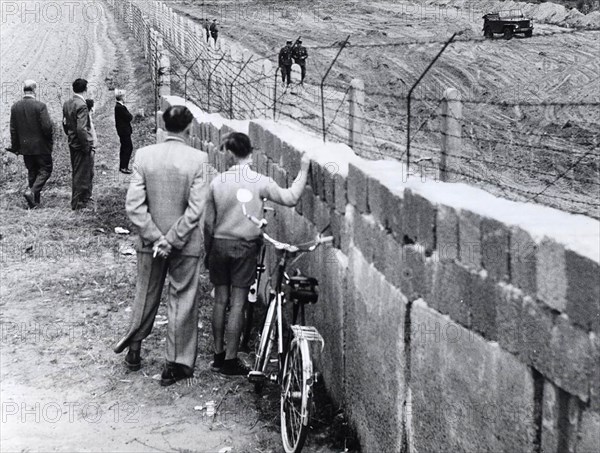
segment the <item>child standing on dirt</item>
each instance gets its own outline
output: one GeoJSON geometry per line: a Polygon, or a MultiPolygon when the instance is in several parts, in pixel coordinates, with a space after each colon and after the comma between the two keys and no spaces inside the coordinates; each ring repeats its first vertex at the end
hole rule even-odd
{"type": "Polygon", "coordinates": [[[255,196],[247,205],[247,212],[258,216],[262,211],[262,200],[266,199],[285,206],[292,206],[296,205],[305,187],[310,164],[310,160],[305,154],[302,159],[300,172],[290,188],[286,189],[282,188],[273,180],[252,170],[252,148],[248,136],[242,133],[232,133],[225,137],[221,145],[226,151],[235,163],[230,169],[214,179],[210,185],[206,206],[204,232],[206,262],[209,272],[211,281],[215,287],[215,298],[212,321],[215,351],[211,369],[226,375],[247,375],[250,370],[238,359],[237,355],[243,323],[243,313],[249,290],[255,279],[256,265],[261,243],[261,234],[259,229],[246,218],[237,199],[237,191],[242,188],[250,190],[255,196]],[[230,303],[229,320],[225,334],[225,314],[228,303],[230,303]],[[226,336],[226,349],[224,342],[226,336]]]}

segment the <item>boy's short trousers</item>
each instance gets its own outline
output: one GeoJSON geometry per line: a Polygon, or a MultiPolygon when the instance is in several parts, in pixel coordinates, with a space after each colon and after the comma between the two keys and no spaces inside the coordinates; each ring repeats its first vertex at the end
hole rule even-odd
{"type": "Polygon", "coordinates": [[[256,277],[256,269],[258,256],[260,249],[260,240],[251,241],[215,238],[208,259],[209,274],[211,283],[216,286],[232,286],[242,288],[249,288],[253,284],[256,277]]]}

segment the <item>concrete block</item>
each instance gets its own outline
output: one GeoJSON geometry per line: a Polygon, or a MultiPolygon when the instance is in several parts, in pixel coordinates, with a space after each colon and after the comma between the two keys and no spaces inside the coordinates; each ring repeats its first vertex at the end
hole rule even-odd
{"type": "Polygon", "coordinates": [[[537,246],[528,233],[517,227],[513,227],[510,232],[510,257],[511,283],[522,290],[526,294],[535,297],[537,291],[536,258],[537,246]]]}
{"type": "Polygon", "coordinates": [[[481,217],[478,215],[469,211],[461,210],[458,212],[459,222],[459,252],[460,260],[462,264],[475,270],[481,270],[481,217]]]}
{"type": "Polygon", "coordinates": [[[599,264],[568,249],[565,253],[565,263],[567,283],[566,300],[566,311],[573,322],[586,330],[593,330],[596,334],[600,334],[600,268],[599,264]]]}
{"type": "Polygon", "coordinates": [[[470,282],[473,277],[468,269],[456,263],[446,263],[434,262],[432,289],[430,297],[426,299],[429,306],[436,309],[441,313],[447,315],[454,321],[466,327],[470,327],[470,313],[468,302],[470,295],[470,282]]]}
{"type": "Polygon", "coordinates": [[[379,245],[377,241],[377,231],[379,227],[372,216],[357,213],[354,219],[353,226],[353,240],[355,245],[369,263],[373,263],[376,249],[379,245]]]}
{"type": "Polygon", "coordinates": [[[292,145],[282,140],[281,145],[281,161],[283,168],[285,168],[292,177],[296,178],[301,169],[301,165],[302,153],[298,150],[292,145]]]}
{"type": "Polygon", "coordinates": [[[428,200],[408,189],[404,191],[404,197],[402,205],[403,211],[402,226],[406,243],[418,243],[425,247],[425,254],[430,255],[435,248],[435,235],[436,207],[428,200]]]}
{"type": "Polygon", "coordinates": [[[404,405],[405,383],[404,327],[405,323],[406,301],[398,290],[391,286],[375,268],[367,262],[358,249],[351,247],[349,258],[349,271],[347,296],[344,304],[345,312],[346,362],[345,369],[346,397],[348,412],[359,434],[364,451],[375,452],[393,452],[401,450],[403,434],[402,414],[401,409],[404,405]],[[382,391],[376,391],[373,386],[374,381],[378,383],[378,387],[382,391]]]}
{"type": "Polygon", "coordinates": [[[336,174],[333,167],[329,165],[324,167],[322,172],[323,182],[323,190],[324,200],[331,208],[335,208],[336,204],[335,191],[335,178],[336,174]]]}
{"type": "Polygon", "coordinates": [[[501,292],[496,283],[489,278],[476,274],[471,274],[470,279],[468,304],[471,318],[471,325],[474,330],[482,335],[486,339],[494,341],[498,340],[497,323],[497,308],[501,301],[501,292]]]}
{"type": "Polygon", "coordinates": [[[375,177],[369,177],[367,180],[367,199],[369,210],[379,224],[380,223],[384,228],[387,228],[389,223],[387,213],[386,201],[387,199],[385,192],[389,194],[389,190],[383,185],[379,178],[375,177]]]}
{"type": "Polygon", "coordinates": [[[424,298],[428,293],[428,289],[426,285],[425,256],[425,252],[422,246],[418,245],[407,245],[402,247],[401,260],[402,265],[401,284],[400,288],[403,294],[411,301],[420,298],[424,298]]]}
{"type": "Polygon", "coordinates": [[[481,244],[482,264],[483,268],[487,270],[488,277],[497,282],[505,281],[509,281],[509,230],[505,225],[495,220],[484,218],[481,224],[481,244]]]}
{"type": "Polygon", "coordinates": [[[346,186],[347,178],[338,173],[334,175],[334,186],[335,204],[335,208],[338,213],[344,214],[346,210],[346,206],[348,202],[347,195],[347,188],[346,186]]]}
{"type": "Polygon", "coordinates": [[[330,220],[331,228],[329,232],[326,232],[326,234],[331,234],[334,238],[333,246],[341,250],[342,236],[346,233],[345,216],[339,213],[334,209],[330,209],[330,220]]]}
{"type": "Polygon", "coordinates": [[[592,345],[592,367],[590,370],[590,410],[600,413],[600,337],[591,332],[590,337],[592,345]]]}
{"type": "Polygon", "coordinates": [[[288,179],[287,172],[277,164],[274,164],[273,166],[275,174],[275,178],[274,178],[278,185],[283,188],[287,188],[288,186],[288,179]]]}
{"type": "Polygon", "coordinates": [[[322,230],[326,227],[331,224],[330,209],[327,203],[318,198],[314,198],[314,206],[312,222],[316,227],[318,231],[322,230]]]}
{"type": "Polygon", "coordinates": [[[218,128],[213,124],[211,122],[210,129],[210,141],[217,146],[221,145],[220,144],[221,136],[220,132],[220,128],[218,128]]]}
{"type": "Polygon", "coordinates": [[[391,234],[384,234],[382,242],[378,246],[377,252],[378,254],[384,253],[382,274],[383,273],[387,281],[396,287],[401,289],[403,278],[407,278],[410,274],[403,276],[404,268],[402,261],[398,258],[402,256],[402,245],[397,242],[391,234]]]}
{"type": "Polygon", "coordinates": [[[303,193],[301,197],[300,207],[301,213],[304,218],[312,222],[314,216],[314,212],[315,196],[313,190],[311,186],[307,185],[305,188],[303,193]]]}
{"type": "Polygon", "coordinates": [[[274,163],[279,164],[279,159],[274,159],[274,145],[275,137],[273,133],[269,130],[265,129],[263,134],[262,141],[262,147],[263,151],[274,163]]]}
{"type": "Polygon", "coordinates": [[[356,211],[352,204],[348,204],[345,211],[344,216],[344,220],[345,234],[342,235],[341,240],[341,250],[345,255],[349,255],[351,246],[354,242],[354,227],[356,211]]]}
{"type": "Polygon", "coordinates": [[[571,394],[576,395],[583,401],[587,401],[589,397],[590,379],[593,366],[593,355],[592,344],[588,334],[581,329],[572,325],[567,316],[561,315],[556,318],[552,332],[550,345],[551,351],[551,371],[550,378],[559,386],[571,394]]]}
{"type": "Polygon", "coordinates": [[[552,453],[575,452],[578,431],[580,408],[580,402],[576,397],[571,395],[557,387],[548,381],[544,381],[543,393],[541,446],[544,453],[552,453]]]}
{"type": "Polygon", "coordinates": [[[349,165],[347,184],[347,193],[348,201],[356,207],[360,213],[368,214],[367,193],[368,175],[356,166],[351,163],[349,165]]]}
{"type": "Polygon", "coordinates": [[[320,354],[315,354],[315,358],[317,369],[321,370],[329,393],[337,404],[345,403],[344,372],[344,313],[347,270],[348,272],[348,259],[336,249],[330,248],[321,250],[327,258],[319,257],[320,261],[324,261],[322,268],[322,272],[317,275],[320,283],[319,301],[309,310],[309,324],[316,327],[325,340],[325,350],[320,354]]]}
{"type": "Polygon", "coordinates": [[[519,348],[519,356],[523,362],[533,367],[546,376],[551,376],[552,351],[550,346],[552,334],[553,322],[552,314],[544,307],[539,304],[533,299],[529,297],[524,297],[522,306],[520,326],[517,335],[517,344],[519,348]]]}
{"type": "Polygon", "coordinates": [[[529,368],[501,349],[496,343],[486,342],[483,338],[454,323],[446,316],[440,314],[419,300],[413,303],[411,314],[411,360],[410,387],[412,391],[411,421],[412,447],[414,451],[431,452],[454,451],[481,452],[518,451],[533,451],[535,438],[534,395],[533,381],[529,368]]]}
{"type": "Polygon", "coordinates": [[[263,144],[264,131],[263,127],[256,123],[250,120],[249,125],[249,137],[253,148],[255,153],[259,150],[264,151],[264,142],[263,144]]]}
{"type": "Polygon", "coordinates": [[[438,205],[436,223],[436,247],[438,252],[438,256],[441,262],[452,262],[459,259],[458,250],[459,229],[458,228],[458,216],[454,208],[442,205],[438,205]]]}
{"type": "Polygon", "coordinates": [[[317,162],[313,161],[312,160],[310,168],[309,183],[313,188],[314,193],[318,198],[324,199],[323,169],[317,162]]]}
{"type": "Polygon", "coordinates": [[[585,409],[582,414],[579,432],[579,439],[577,440],[576,453],[597,453],[600,449],[600,413],[594,412],[585,409]]]}
{"type": "Polygon", "coordinates": [[[403,217],[403,206],[404,192],[400,193],[399,192],[390,190],[386,204],[386,208],[388,212],[388,220],[389,224],[388,227],[397,242],[403,242],[404,238],[403,217]]]}
{"type": "Polygon", "coordinates": [[[550,239],[544,238],[538,246],[536,261],[537,297],[544,301],[548,306],[560,312],[564,312],[566,308],[566,301],[567,285],[566,274],[565,251],[563,246],[550,239]]]}
{"type": "Polygon", "coordinates": [[[280,138],[275,134],[272,134],[272,138],[270,144],[272,148],[271,149],[271,154],[273,161],[279,165],[281,165],[282,155],[282,142],[280,138]]]}
{"type": "Polygon", "coordinates": [[[523,304],[523,295],[519,290],[510,285],[500,284],[498,288],[499,292],[499,304],[497,308],[497,330],[498,342],[503,349],[516,355],[520,353],[522,346],[522,337],[520,331],[521,327],[523,304]]]}

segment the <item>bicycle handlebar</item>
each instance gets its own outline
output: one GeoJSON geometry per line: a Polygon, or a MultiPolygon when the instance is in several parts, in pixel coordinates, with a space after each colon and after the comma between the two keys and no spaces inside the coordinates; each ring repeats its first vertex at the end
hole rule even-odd
{"type": "Polygon", "coordinates": [[[256,226],[261,230],[262,236],[278,250],[285,250],[291,253],[304,252],[313,252],[319,245],[333,242],[334,238],[331,236],[322,237],[320,233],[315,240],[307,244],[293,245],[278,241],[273,238],[264,232],[264,228],[268,225],[268,221],[265,219],[259,219],[252,215],[247,213],[244,203],[242,207],[244,215],[256,226]]]}

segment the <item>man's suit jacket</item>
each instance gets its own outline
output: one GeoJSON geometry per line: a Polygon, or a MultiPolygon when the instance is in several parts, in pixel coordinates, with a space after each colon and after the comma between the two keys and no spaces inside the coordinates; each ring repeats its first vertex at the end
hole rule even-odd
{"type": "Polygon", "coordinates": [[[164,235],[170,244],[183,255],[200,257],[203,248],[200,221],[203,214],[210,181],[208,167],[208,157],[206,153],[186,145],[183,141],[171,138],[164,142],[139,149],[136,154],[133,174],[126,198],[126,210],[130,219],[138,229],[141,241],[138,245],[138,252],[151,252],[153,243],[164,235]]]}
{"type": "Polygon", "coordinates": [[[127,107],[117,102],[115,106],[115,121],[117,132],[119,136],[124,136],[131,135],[132,131],[131,122],[134,116],[128,111],[127,107]]]}
{"type": "Polygon", "coordinates": [[[45,104],[31,97],[27,96],[13,105],[11,109],[10,123],[11,145],[13,150],[23,155],[32,155],[51,154],[53,147],[53,126],[45,104]]]}
{"type": "Polygon", "coordinates": [[[89,116],[89,112],[85,101],[77,96],[66,101],[63,106],[63,128],[68,137],[69,146],[74,149],[86,152],[90,150],[93,140],[89,116]]]}

